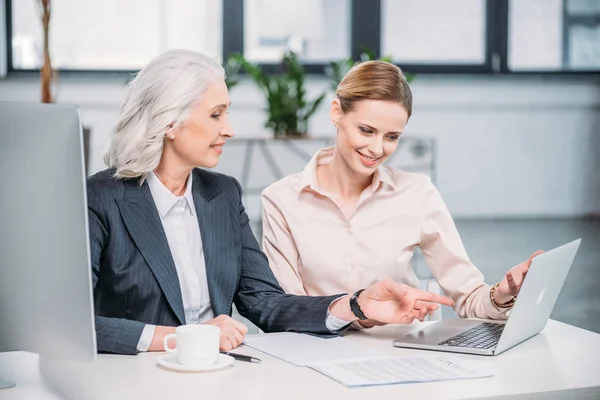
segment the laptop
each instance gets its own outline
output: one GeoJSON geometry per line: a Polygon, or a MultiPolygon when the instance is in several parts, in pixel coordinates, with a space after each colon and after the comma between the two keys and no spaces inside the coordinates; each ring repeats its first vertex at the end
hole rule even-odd
{"type": "Polygon", "coordinates": [[[516,301],[507,321],[498,321],[467,319],[453,319],[443,320],[430,325],[423,329],[408,334],[394,341],[393,346],[398,347],[483,355],[497,355],[538,334],[545,327],[580,244],[581,238],[537,256],[532,261],[516,301]]]}

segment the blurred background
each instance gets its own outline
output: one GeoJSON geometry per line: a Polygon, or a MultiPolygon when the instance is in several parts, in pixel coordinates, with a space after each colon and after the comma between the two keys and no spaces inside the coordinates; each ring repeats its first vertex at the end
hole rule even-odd
{"type": "MultiPolygon", "coordinates": [[[[47,101],[79,105],[84,122],[89,175],[105,168],[101,158],[111,138],[127,82],[150,59],[168,48],[183,48],[209,53],[226,65],[232,104],[230,116],[237,137],[228,144],[217,170],[237,177],[245,188],[245,201],[256,235],[260,239],[260,192],[269,184],[290,173],[299,172],[317,149],[332,143],[334,133],[328,112],[337,81],[357,59],[381,59],[398,64],[408,76],[414,96],[413,114],[390,165],[431,175],[454,217],[469,254],[491,283],[498,281],[509,268],[539,249],[549,249],[581,236],[583,243],[553,314],[555,319],[600,332],[600,153],[600,0],[237,0],[0,0],[0,100],[47,101]],[[284,118],[274,118],[273,106],[284,106],[286,97],[297,100],[284,118]],[[278,88],[276,105],[269,104],[264,81],[278,88]]],[[[431,276],[418,254],[413,263],[424,282],[431,276]]],[[[444,318],[453,314],[444,309],[444,318]]]]}

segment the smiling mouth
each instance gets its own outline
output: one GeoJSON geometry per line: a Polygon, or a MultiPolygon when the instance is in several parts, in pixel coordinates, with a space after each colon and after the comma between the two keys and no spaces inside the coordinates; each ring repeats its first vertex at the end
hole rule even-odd
{"type": "Polygon", "coordinates": [[[366,160],[370,162],[375,162],[381,159],[383,157],[371,157],[364,154],[359,151],[356,152],[363,157],[366,160]]]}

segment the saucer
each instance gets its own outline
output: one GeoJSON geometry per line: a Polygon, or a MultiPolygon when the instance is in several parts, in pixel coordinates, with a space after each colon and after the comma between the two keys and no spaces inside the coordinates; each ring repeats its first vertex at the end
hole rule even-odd
{"type": "Polygon", "coordinates": [[[196,366],[192,364],[186,365],[181,364],[175,354],[166,354],[161,356],[157,360],[158,364],[169,369],[180,371],[193,372],[209,371],[218,370],[226,367],[232,365],[235,361],[233,357],[227,355],[221,354],[218,355],[217,360],[213,363],[208,365],[196,366]]]}

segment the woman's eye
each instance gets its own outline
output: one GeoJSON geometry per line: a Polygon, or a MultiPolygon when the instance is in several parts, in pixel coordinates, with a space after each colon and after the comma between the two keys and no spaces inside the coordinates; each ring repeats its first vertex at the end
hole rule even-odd
{"type": "Polygon", "coordinates": [[[369,135],[367,134],[371,134],[373,133],[372,131],[368,129],[363,127],[359,127],[360,131],[363,133],[369,135]]]}
{"type": "MultiPolygon", "coordinates": [[[[219,113],[212,114],[211,117],[212,118],[219,120],[218,119],[223,115],[220,111],[219,113]]],[[[229,111],[226,111],[226,114],[229,114],[229,111]]]]}
{"type": "Polygon", "coordinates": [[[399,135],[390,135],[392,136],[388,136],[388,140],[393,141],[398,141],[399,139],[399,135]]]}

